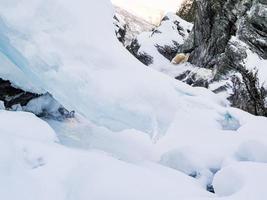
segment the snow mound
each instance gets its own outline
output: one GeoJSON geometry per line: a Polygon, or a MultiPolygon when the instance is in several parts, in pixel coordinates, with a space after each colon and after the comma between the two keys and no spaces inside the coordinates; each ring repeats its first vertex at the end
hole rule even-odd
{"type": "Polygon", "coordinates": [[[225,168],[217,174],[215,176],[213,184],[216,192],[220,197],[228,197],[224,199],[232,200],[239,199],[266,199],[267,197],[266,187],[265,184],[267,176],[267,164],[256,164],[248,162],[246,163],[237,163],[225,168]]]}
{"type": "Polygon", "coordinates": [[[36,141],[41,142],[51,142],[58,141],[57,137],[55,136],[55,132],[51,129],[49,125],[43,121],[37,118],[32,113],[15,112],[0,111],[0,123],[1,129],[3,133],[1,134],[5,135],[6,133],[10,133],[12,137],[24,138],[24,139],[36,141]]]}
{"type": "Polygon", "coordinates": [[[242,143],[239,147],[235,155],[236,155],[237,159],[241,161],[261,162],[266,163],[267,163],[267,145],[257,141],[249,141],[242,143]]]}
{"type": "Polygon", "coordinates": [[[214,178],[213,186],[215,187],[215,191],[217,195],[222,196],[229,196],[233,195],[241,190],[244,186],[244,182],[243,175],[234,168],[228,167],[217,173],[215,177],[214,178]]]}
{"type": "Polygon", "coordinates": [[[138,199],[142,200],[149,199],[163,199],[174,200],[180,197],[188,196],[192,197],[210,197],[211,195],[201,189],[193,179],[181,173],[176,172],[152,163],[141,164],[137,164],[121,161],[102,151],[96,150],[85,151],[71,148],[67,148],[54,142],[55,134],[47,124],[31,114],[25,113],[1,111],[0,142],[1,146],[0,157],[1,161],[0,166],[0,184],[6,187],[0,187],[1,198],[13,200],[22,199],[34,200],[38,199],[43,200],[51,199],[64,200],[68,199],[72,200],[101,199],[138,199]],[[6,117],[9,121],[12,115],[12,124],[2,120],[6,117]],[[30,134],[27,128],[32,128],[30,134]],[[181,188],[177,191],[177,185],[181,188]],[[11,129],[11,125],[16,127],[11,129]]]}
{"type": "Polygon", "coordinates": [[[194,178],[198,179],[201,184],[204,188],[212,184],[213,174],[214,173],[220,168],[220,160],[217,159],[211,155],[208,156],[200,153],[190,148],[183,148],[185,149],[181,149],[173,150],[162,155],[160,163],[166,166],[182,172],[194,178]]]}

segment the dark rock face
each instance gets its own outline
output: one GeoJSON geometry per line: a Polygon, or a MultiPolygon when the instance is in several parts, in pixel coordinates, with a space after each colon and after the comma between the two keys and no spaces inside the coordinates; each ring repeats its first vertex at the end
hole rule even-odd
{"type": "Polygon", "coordinates": [[[30,92],[27,92],[17,88],[13,87],[11,83],[8,81],[4,80],[0,78],[0,100],[3,101],[6,108],[11,109],[13,105],[19,104],[22,106],[26,106],[29,101],[40,96],[39,94],[35,94],[30,92]]]}
{"type": "Polygon", "coordinates": [[[121,24],[120,21],[116,15],[115,14],[114,18],[115,32],[117,37],[120,42],[124,44],[125,42],[126,31],[127,27],[126,24],[121,24]]]}
{"type": "Polygon", "coordinates": [[[262,58],[267,59],[267,10],[267,1],[265,0],[257,0],[259,1],[254,1],[253,5],[253,9],[251,9],[251,13],[246,15],[241,21],[241,27],[238,31],[239,38],[247,44],[262,57],[262,58]]]}
{"type": "Polygon", "coordinates": [[[177,15],[181,17],[183,19],[189,22],[194,22],[195,18],[197,5],[196,6],[196,1],[194,0],[185,0],[182,4],[180,8],[177,13],[177,15]]]}
{"type": "Polygon", "coordinates": [[[259,85],[259,81],[257,75],[257,71],[256,73],[243,69],[242,74],[242,82],[238,77],[234,76],[232,77],[233,89],[233,94],[228,99],[232,102],[232,106],[248,111],[249,111],[253,114],[258,115],[267,116],[267,110],[265,106],[265,100],[267,96],[266,90],[261,86],[259,85]]]}
{"type": "Polygon", "coordinates": [[[213,68],[217,66],[219,61],[229,46],[229,42],[232,36],[236,36],[247,44],[264,58],[266,58],[267,50],[267,17],[266,11],[262,10],[267,6],[267,1],[253,0],[217,0],[215,1],[200,0],[196,1],[197,7],[197,11],[193,33],[186,45],[183,46],[182,51],[191,51],[190,62],[200,67],[213,68]],[[249,10],[251,14],[247,14],[249,10]]]}
{"type": "Polygon", "coordinates": [[[131,45],[130,45],[125,48],[141,62],[145,65],[149,66],[149,65],[153,63],[153,57],[149,55],[145,52],[139,52],[140,46],[141,48],[140,44],[139,44],[137,39],[136,39],[132,41],[131,45]]]}
{"type": "Polygon", "coordinates": [[[193,72],[189,71],[191,70],[187,70],[181,74],[180,75],[176,77],[176,79],[184,82],[194,87],[203,87],[208,88],[209,83],[207,82],[209,81],[202,78],[197,77],[197,74],[193,72]]]}
{"type": "Polygon", "coordinates": [[[14,86],[13,86],[11,82],[7,80],[0,79],[0,101],[4,101],[4,105],[7,110],[18,110],[22,111],[31,112],[38,116],[38,117],[42,117],[61,121],[68,118],[73,118],[75,114],[74,110],[70,112],[61,105],[49,94],[37,94],[25,91],[14,86]]]}
{"type": "Polygon", "coordinates": [[[242,17],[251,6],[246,4],[242,5],[241,0],[227,0],[229,1],[221,0],[212,1],[202,0],[196,1],[197,5],[197,12],[194,26],[193,33],[190,38],[191,42],[190,41],[188,46],[184,46],[184,51],[191,51],[190,62],[200,67],[211,68],[215,67],[217,61],[222,55],[225,51],[227,45],[232,36],[235,35],[237,30],[236,25],[238,18],[242,17]],[[240,10],[236,10],[237,7],[240,10]]]}
{"type": "Polygon", "coordinates": [[[157,44],[156,46],[155,44],[155,46],[160,54],[162,55],[170,61],[172,61],[172,60],[176,55],[178,51],[180,44],[179,44],[175,41],[173,41],[173,45],[171,46],[167,45],[161,46],[157,44]]]}
{"type": "Polygon", "coordinates": [[[229,99],[233,106],[237,107],[257,115],[262,115],[267,116],[265,105],[265,96],[266,90],[259,83],[257,75],[257,70],[252,71],[247,69],[245,62],[248,56],[247,53],[248,50],[258,55],[260,59],[267,59],[267,0],[216,0],[212,1],[206,0],[196,0],[196,15],[194,27],[192,33],[189,38],[180,49],[181,52],[191,52],[189,61],[196,66],[213,70],[215,75],[211,82],[219,81],[223,79],[231,79],[233,93],[229,99]],[[237,76],[229,77],[233,74],[237,74],[237,76]]]}

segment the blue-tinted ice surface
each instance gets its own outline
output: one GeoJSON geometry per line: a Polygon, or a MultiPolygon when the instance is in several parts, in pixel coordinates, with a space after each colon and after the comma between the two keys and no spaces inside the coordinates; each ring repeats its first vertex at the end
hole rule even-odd
{"type": "Polygon", "coordinates": [[[224,119],[222,120],[220,120],[220,122],[222,126],[223,130],[230,130],[235,131],[239,129],[241,125],[240,124],[239,120],[232,116],[231,114],[227,113],[224,115],[224,119]]]}

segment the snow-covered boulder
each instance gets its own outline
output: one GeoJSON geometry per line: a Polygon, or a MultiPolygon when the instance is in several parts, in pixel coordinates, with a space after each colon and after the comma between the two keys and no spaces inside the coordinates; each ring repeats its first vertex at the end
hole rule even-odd
{"type": "MultiPolygon", "coordinates": [[[[135,38],[132,42],[127,48],[132,54],[145,64],[157,69],[157,66],[161,66],[164,70],[164,65],[169,65],[170,61],[174,58],[177,53],[179,46],[181,46],[187,38],[191,30],[193,25],[185,21],[173,13],[169,13],[164,16],[159,26],[150,31],[142,33],[135,38]],[[150,58],[150,62],[146,62],[140,58],[141,55],[145,55],[142,57],[146,57],[150,58]]],[[[169,69],[165,66],[165,70],[169,69]]]]}

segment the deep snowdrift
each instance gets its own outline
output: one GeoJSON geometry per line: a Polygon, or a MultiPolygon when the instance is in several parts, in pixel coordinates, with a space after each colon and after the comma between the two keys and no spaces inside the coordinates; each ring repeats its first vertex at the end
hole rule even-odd
{"type": "Polygon", "coordinates": [[[228,103],[204,88],[193,88],[143,66],[120,45],[115,36],[112,21],[113,14],[111,4],[106,1],[81,0],[74,2],[70,0],[2,0],[0,7],[0,77],[11,80],[17,86],[31,91],[50,92],[58,101],[71,110],[75,110],[79,113],[75,119],[69,119],[64,122],[48,121],[49,125],[29,113],[0,111],[0,139],[1,143],[0,164],[0,194],[5,200],[30,199],[83,200],[87,199],[100,200],[113,199],[120,200],[146,200],[207,199],[219,197],[206,191],[206,187],[212,188],[214,175],[214,188],[218,195],[231,199],[252,199],[267,198],[266,191],[263,187],[263,182],[267,179],[265,159],[267,140],[266,134],[267,119],[253,116],[239,110],[228,107],[228,103]],[[226,186],[230,178],[233,187],[226,186]]]}

